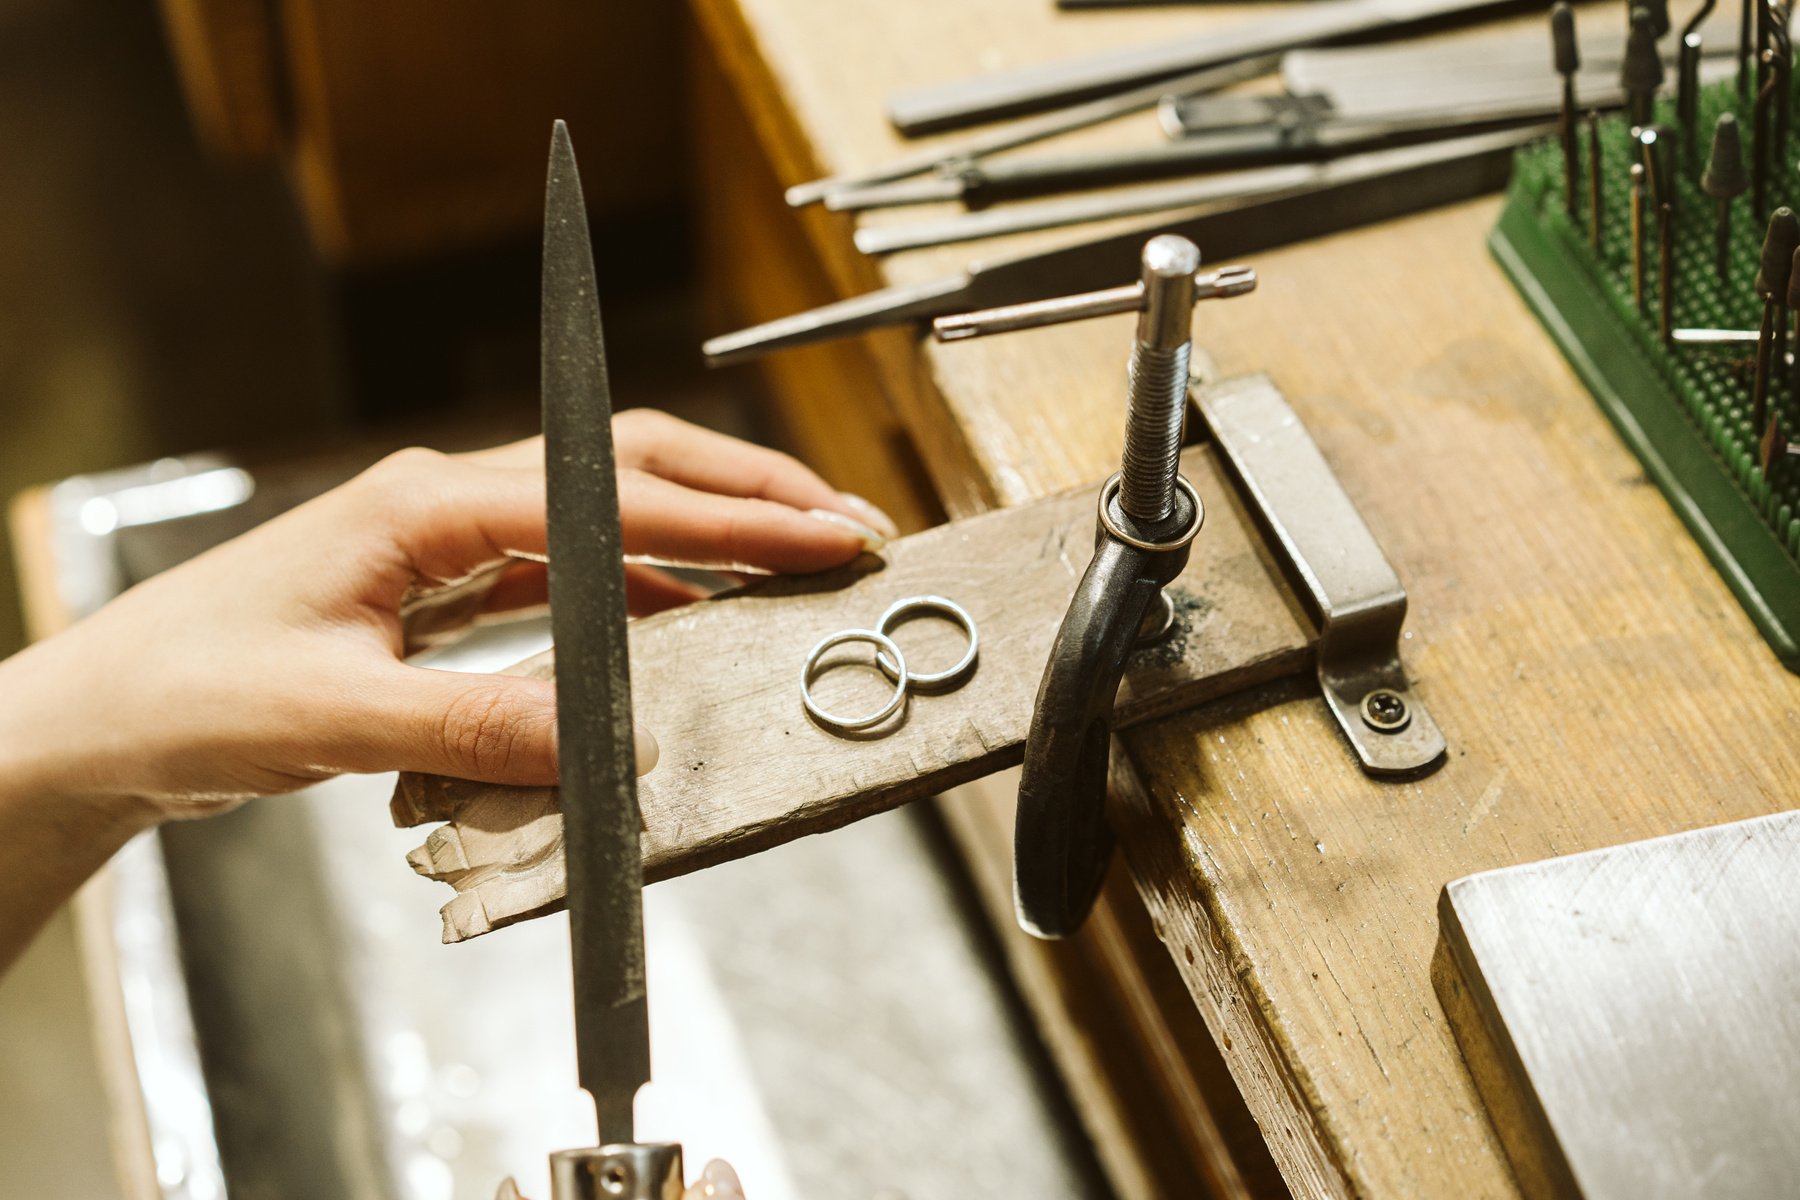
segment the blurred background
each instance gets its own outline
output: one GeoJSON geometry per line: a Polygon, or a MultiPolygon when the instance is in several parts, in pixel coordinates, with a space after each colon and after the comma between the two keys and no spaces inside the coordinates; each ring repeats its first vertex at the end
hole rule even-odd
{"type": "MultiPolygon", "coordinates": [[[[663,3],[359,4],[313,0],[0,0],[0,137],[6,168],[0,202],[0,491],[203,448],[289,457],[360,434],[379,442],[485,424],[500,434],[535,426],[537,246],[547,132],[554,116],[569,120],[583,161],[622,404],[652,399],[718,425],[744,416],[699,369],[684,182],[681,6],[663,3]]],[[[17,649],[23,635],[9,555],[0,556],[0,653],[17,649]]]]}

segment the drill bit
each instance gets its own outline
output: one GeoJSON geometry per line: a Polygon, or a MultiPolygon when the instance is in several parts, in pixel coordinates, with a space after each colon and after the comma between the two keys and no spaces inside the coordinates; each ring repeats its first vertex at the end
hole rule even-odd
{"type": "Polygon", "coordinates": [[[1666,204],[1672,208],[1675,202],[1674,175],[1674,132],[1670,127],[1662,125],[1649,125],[1636,128],[1632,131],[1646,171],[1646,179],[1651,206],[1658,208],[1666,204]]]}
{"type": "Polygon", "coordinates": [[[1665,202],[1659,208],[1658,240],[1659,334],[1665,346],[1671,345],[1673,336],[1673,275],[1674,265],[1673,242],[1673,215],[1671,206],[1665,202]]]}
{"type": "Polygon", "coordinates": [[[1588,187],[1590,238],[1591,249],[1597,256],[1600,252],[1602,241],[1603,194],[1602,189],[1602,160],[1600,136],[1600,119],[1598,111],[1590,110],[1587,117],[1588,165],[1588,187]]]}
{"type": "Polygon", "coordinates": [[[1760,429],[1766,420],[1769,376],[1780,311],[1785,305],[1796,251],[1800,249],[1800,223],[1791,209],[1783,205],[1771,215],[1753,288],[1763,298],[1763,316],[1759,334],[1752,394],[1751,427],[1760,429]]]}
{"type": "Polygon", "coordinates": [[[1632,290],[1634,303],[1641,314],[1645,312],[1644,279],[1645,270],[1644,243],[1645,171],[1642,162],[1630,164],[1630,230],[1631,244],[1632,290]]]}
{"type": "Polygon", "coordinates": [[[1788,308],[1793,315],[1794,327],[1791,336],[1784,329],[1784,336],[1788,341],[1783,357],[1790,369],[1790,392],[1800,397],[1800,249],[1796,249],[1795,257],[1790,268],[1786,298],[1788,308]]]}
{"type": "Polygon", "coordinates": [[[1716,8],[1717,0],[1705,0],[1701,7],[1683,28],[1680,38],[1677,79],[1677,109],[1684,152],[1690,170],[1694,168],[1697,155],[1698,93],[1702,42],[1700,27],[1716,8]]]}
{"type": "Polygon", "coordinates": [[[1652,119],[1655,93],[1664,81],[1664,68],[1658,51],[1651,12],[1642,5],[1631,8],[1631,26],[1621,69],[1621,84],[1627,96],[1627,111],[1633,125],[1648,125],[1652,119]]]}
{"type": "MultiPolygon", "coordinates": [[[[1752,194],[1752,213],[1760,219],[1766,207],[1769,171],[1769,157],[1772,149],[1770,131],[1770,114],[1779,77],[1772,73],[1760,81],[1753,109],[1751,160],[1752,194]]],[[[1759,56],[1760,62],[1767,63],[1774,58],[1773,50],[1764,49],[1759,56]]]]}
{"type": "Polygon", "coordinates": [[[1709,158],[1700,182],[1701,190],[1717,202],[1716,235],[1716,269],[1718,278],[1723,284],[1728,278],[1730,261],[1731,215],[1733,201],[1747,190],[1748,184],[1744,168],[1738,124],[1734,114],[1727,112],[1720,115],[1715,126],[1709,158]]]}
{"type": "Polygon", "coordinates": [[[1742,10],[1739,34],[1737,84],[1740,101],[1749,97],[1749,66],[1752,53],[1752,31],[1756,7],[1762,0],[1742,0],[1742,10]]]}
{"type": "Polygon", "coordinates": [[[1573,10],[1568,0],[1560,0],[1552,9],[1551,16],[1554,67],[1562,79],[1562,93],[1559,128],[1565,168],[1566,212],[1572,222],[1577,217],[1578,189],[1577,146],[1575,128],[1575,91],[1574,76],[1580,65],[1573,10]]]}

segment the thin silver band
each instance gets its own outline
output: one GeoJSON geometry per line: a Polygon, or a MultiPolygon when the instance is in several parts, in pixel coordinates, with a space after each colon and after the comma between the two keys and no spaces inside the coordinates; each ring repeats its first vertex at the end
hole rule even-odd
{"type": "Polygon", "coordinates": [[[853,731],[868,728],[887,720],[905,704],[909,679],[903,654],[897,644],[883,632],[864,629],[845,629],[824,638],[808,654],[803,667],[801,686],[803,703],[808,713],[820,723],[840,730],[853,731]],[[878,662],[885,652],[899,667],[899,674],[894,693],[886,705],[874,714],[860,717],[844,718],[828,712],[817,703],[810,692],[810,686],[820,659],[832,647],[852,641],[868,641],[878,647],[878,662]]]}
{"type": "Polygon", "coordinates": [[[877,624],[878,631],[886,635],[909,614],[931,612],[946,616],[964,630],[968,638],[968,646],[961,658],[949,668],[933,673],[908,675],[903,666],[898,667],[883,653],[877,652],[877,664],[888,679],[907,682],[912,686],[927,688],[947,685],[959,679],[975,664],[979,646],[977,627],[970,614],[961,606],[948,598],[937,595],[922,595],[897,600],[885,611],[877,624]]]}
{"type": "Polygon", "coordinates": [[[1175,485],[1188,495],[1194,506],[1194,515],[1188,525],[1167,541],[1153,542],[1140,539],[1121,527],[1110,512],[1110,503],[1119,491],[1122,483],[1122,473],[1115,473],[1103,484],[1099,502],[1099,518],[1108,533],[1120,541],[1138,548],[1150,551],[1174,551],[1192,542],[1203,524],[1205,512],[1203,502],[1192,484],[1179,474],[1175,478],[1175,485]]]}

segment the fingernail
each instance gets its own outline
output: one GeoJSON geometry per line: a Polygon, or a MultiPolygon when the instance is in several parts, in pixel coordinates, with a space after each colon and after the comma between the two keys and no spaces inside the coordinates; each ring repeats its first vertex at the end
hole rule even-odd
{"type": "Polygon", "coordinates": [[[878,531],[846,515],[822,509],[810,509],[808,515],[818,520],[855,535],[861,539],[865,550],[871,552],[877,552],[886,546],[886,538],[878,531]]]}
{"type": "Polygon", "coordinates": [[[646,775],[656,766],[660,756],[660,747],[654,736],[647,730],[640,726],[634,724],[634,750],[636,762],[635,773],[639,776],[646,775]]]}
{"type": "Polygon", "coordinates": [[[840,494],[845,503],[855,510],[865,523],[890,538],[897,537],[899,533],[898,527],[889,515],[868,500],[853,493],[841,492],[840,494]]]}
{"type": "Polygon", "coordinates": [[[702,1173],[702,1181],[711,1188],[710,1195],[724,1199],[741,1197],[743,1193],[741,1183],[733,1168],[722,1159],[713,1159],[707,1163],[702,1173]]]}

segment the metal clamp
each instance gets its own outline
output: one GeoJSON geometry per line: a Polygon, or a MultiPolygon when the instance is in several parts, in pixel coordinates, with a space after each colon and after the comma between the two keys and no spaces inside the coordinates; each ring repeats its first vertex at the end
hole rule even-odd
{"type": "Polygon", "coordinates": [[[1407,603],[1406,591],[1369,529],[1285,397],[1266,376],[1256,375],[1190,388],[1190,394],[1229,469],[1320,625],[1316,671],[1326,700],[1366,772],[1375,776],[1412,775],[1426,770],[1445,756],[1446,739],[1411,689],[1398,652],[1407,603]]]}
{"type": "Polygon", "coordinates": [[[1199,250],[1187,239],[1166,235],[1151,239],[1142,250],[1140,281],[1126,286],[939,319],[934,327],[939,340],[956,340],[1127,311],[1140,313],[1131,360],[1122,469],[1101,488],[1094,556],[1080,581],[1051,650],[1028,731],[1015,823],[1014,882],[1016,915],[1025,930],[1042,937],[1066,937],[1081,926],[1099,891],[1114,842],[1104,814],[1114,703],[1132,648],[1169,630],[1173,616],[1161,589],[1183,571],[1204,516],[1199,496],[1177,473],[1192,345],[1190,327],[1196,301],[1242,295],[1255,288],[1255,272],[1240,266],[1200,274],[1199,250]]]}

